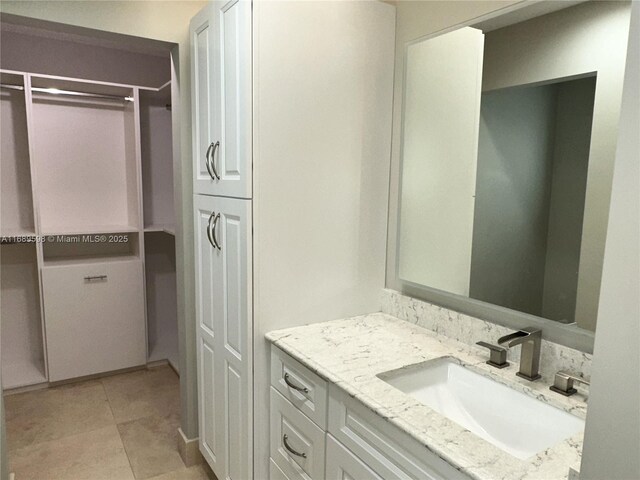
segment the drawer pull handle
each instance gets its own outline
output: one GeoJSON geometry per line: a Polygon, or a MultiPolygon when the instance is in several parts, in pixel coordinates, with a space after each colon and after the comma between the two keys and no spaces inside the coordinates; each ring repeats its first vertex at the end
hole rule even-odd
{"type": "Polygon", "coordinates": [[[216,233],[216,229],[217,223],[220,217],[219,213],[216,215],[214,211],[212,211],[209,217],[207,226],[206,231],[208,239],[211,245],[221,251],[221,248],[217,240],[216,233]]]}
{"type": "Polygon", "coordinates": [[[307,458],[307,457],[306,453],[302,453],[295,450],[288,444],[288,438],[287,434],[283,434],[283,444],[286,449],[292,454],[303,458],[307,458]]]}
{"type": "Polygon", "coordinates": [[[215,165],[215,158],[216,152],[219,147],[219,142],[211,142],[206,152],[205,157],[205,164],[208,172],[210,176],[213,180],[219,180],[220,178],[216,170],[215,165]],[[213,148],[213,154],[210,158],[210,153],[213,148]]]}
{"type": "Polygon", "coordinates": [[[105,280],[109,277],[106,275],[99,275],[95,276],[88,276],[84,277],[84,280],[89,281],[89,282],[93,280],[105,280]]]}
{"type": "Polygon", "coordinates": [[[284,378],[285,383],[289,386],[289,387],[302,392],[307,393],[309,392],[308,388],[296,385],[289,380],[289,376],[290,377],[288,373],[285,373],[284,378]]]}

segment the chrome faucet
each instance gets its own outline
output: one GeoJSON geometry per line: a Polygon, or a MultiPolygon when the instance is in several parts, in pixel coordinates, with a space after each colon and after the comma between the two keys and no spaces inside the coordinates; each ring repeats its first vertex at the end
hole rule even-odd
{"type": "Polygon", "coordinates": [[[505,344],[509,348],[522,344],[520,360],[520,368],[516,375],[531,381],[535,380],[540,378],[539,369],[542,334],[541,330],[531,327],[527,327],[508,335],[499,338],[497,343],[500,345],[505,344]]]}

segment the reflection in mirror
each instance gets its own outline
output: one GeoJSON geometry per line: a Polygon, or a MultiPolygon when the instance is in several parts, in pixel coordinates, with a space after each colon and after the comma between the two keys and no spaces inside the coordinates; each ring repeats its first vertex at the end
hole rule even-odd
{"type": "Polygon", "coordinates": [[[574,322],[583,219],[595,85],[595,77],[540,86],[501,89],[482,94],[470,277],[470,297],[564,323],[574,322]]]}
{"type": "Polygon", "coordinates": [[[406,284],[440,290],[555,321],[595,330],[602,265],[629,23],[629,7],[623,2],[589,2],[523,21],[490,21],[410,44],[406,48],[402,129],[402,173],[398,239],[398,278],[406,284]]]}

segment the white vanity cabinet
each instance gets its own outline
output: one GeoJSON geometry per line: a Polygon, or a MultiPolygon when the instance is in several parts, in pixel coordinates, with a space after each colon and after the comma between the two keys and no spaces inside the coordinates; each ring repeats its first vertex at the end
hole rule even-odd
{"type": "Polygon", "coordinates": [[[214,1],[193,18],[190,27],[192,62],[192,78],[194,146],[193,154],[194,164],[194,193],[242,198],[252,198],[252,141],[251,136],[252,128],[251,23],[251,0],[233,0],[228,1],[214,1]]]}
{"type": "Polygon", "coordinates": [[[271,480],[286,478],[290,480],[388,479],[468,480],[468,477],[429,451],[406,433],[374,413],[359,401],[353,398],[336,386],[327,382],[277,347],[272,347],[271,400],[271,480]],[[317,409],[309,409],[310,404],[328,407],[317,409]],[[324,459],[324,465],[319,465],[319,458],[324,459]]]}

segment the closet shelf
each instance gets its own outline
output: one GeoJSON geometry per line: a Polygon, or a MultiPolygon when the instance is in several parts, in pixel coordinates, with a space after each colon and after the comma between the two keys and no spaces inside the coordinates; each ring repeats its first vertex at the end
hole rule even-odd
{"type": "Polygon", "coordinates": [[[138,228],[130,225],[97,225],[93,226],[65,227],[54,228],[48,231],[43,231],[42,236],[70,235],[81,235],[102,234],[131,233],[138,232],[138,228]]]}
{"type": "Polygon", "coordinates": [[[148,225],[144,227],[144,232],[162,232],[175,236],[175,227],[174,225],[166,224],[156,224],[154,225],[148,225]]]}
{"type": "Polygon", "coordinates": [[[98,255],[69,257],[61,257],[45,258],[43,264],[43,268],[65,266],[84,265],[119,262],[138,260],[141,258],[136,255],[130,254],[132,255],[98,255]]]}
{"type": "Polygon", "coordinates": [[[27,229],[21,228],[8,228],[1,231],[0,236],[4,238],[9,237],[7,238],[24,237],[31,238],[35,238],[36,235],[34,230],[27,229]]]}

